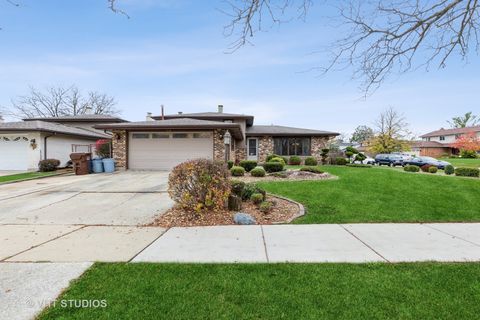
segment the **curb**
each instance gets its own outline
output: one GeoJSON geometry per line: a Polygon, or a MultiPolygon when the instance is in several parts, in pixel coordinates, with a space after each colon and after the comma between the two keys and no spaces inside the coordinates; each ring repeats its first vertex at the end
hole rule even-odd
{"type": "Polygon", "coordinates": [[[43,179],[47,178],[60,176],[67,175],[74,175],[74,173],[70,172],[64,172],[66,173],[62,173],[56,174],[43,176],[37,177],[29,178],[18,180],[8,181],[4,182],[0,182],[0,186],[4,185],[17,183],[20,182],[35,180],[43,179]]]}

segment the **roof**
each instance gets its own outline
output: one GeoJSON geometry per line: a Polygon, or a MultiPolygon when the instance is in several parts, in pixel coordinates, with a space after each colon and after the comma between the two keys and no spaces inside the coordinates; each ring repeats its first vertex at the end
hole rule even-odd
{"type": "Polygon", "coordinates": [[[319,130],[307,129],[290,127],[271,125],[258,125],[260,126],[255,125],[247,129],[246,136],[266,135],[275,136],[336,136],[340,133],[319,130]]]}
{"type": "Polygon", "coordinates": [[[135,130],[137,131],[142,130],[150,131],[161,130],[180,130],[219,129],[228,129],[238,139],[243,139],[240,124],[236,123],[227,123],[219,121],[214,121],[185,118],[178,118],[180,119],[160,120],[134,122],[110,124],[101,124],[94,126],[95,128],[112,130],[116,129],[135,130]]]}
{"type": "Polygon", "coordinates": [[[60,124],[36,120],[32,120],[30,121],[14,122],[0,123],[0,132],[8,132],[31,131],[35,131],[55,133],[78,136],[93,138],[97,139],[106,138],[110,138],[110,135],[95,131],[82,128],[67,126],[60,124]]]}
{"type": "Polygon", "coordinates": [[[412,148],[449,148],[449,145],[447,144],[443,144],[439,142],[433,141],[414,141],[412,145],[412,148]]]}
{"type": "Polygon", "coordinates": [[[458,128],[446,129],[442,128],[438,130],[430,132],[421,136],[422,138],[426,137],[443,136],[448,135],[463,134],[471,132],[480,132],[480,126],[471,126],[473,127],[458,128]]]}
{"type": "Polygon", "coordinates": [[[25,121],[38,121],[36,120],[51,122],[97,122],[108,123],[112,122],[116,123],[123,122],[127,122],[127,121],[118,117],[112,115],[100,114],[83,114],[79,115],[68,116],[50,117],[38,117],[22,119],[25,121]]]}
{"type": "MultiPolygon", "coordinates": [[[[166,115],[165,114],[164,119],[169,120],[167,119],[187,118],[191,118],[207,120],[232,119],[244,119],[247,121],[247,125],[249,126],[253,125],[254,116],[250,115],[241,114],[237,114],[218,112],[202,112],[198,113],[186,113],[166,115]]],[[[161,120],[163,116],[153,116],[152,118],[156,120],[161,120]]]]}

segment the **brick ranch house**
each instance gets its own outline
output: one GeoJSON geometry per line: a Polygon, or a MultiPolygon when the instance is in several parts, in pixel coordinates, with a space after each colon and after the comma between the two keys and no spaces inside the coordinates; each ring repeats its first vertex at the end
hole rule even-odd
{"type": "Polygon", "coordinates": [[[249,115],[223,113],[223,106],[219,106],[217,112],[209,112],[184,114],[180,112],[173,115],[157,116],[147,115],[146,121],[97,125],[97,129],[110,130],[112,134],[113,155],[118,169],[155,170],[170,170],[176,165],[189,159],[204,158],[224,161],[228,159],[236,162],[246,159],[262,162],[266,160],[267,155],[274,153],[286,156],[297,155],[301,157],[312,156],[320,159],[320,150],[326,146],[329,140],[339,133],[324,131],[271,125],[263,126],[254,125],[254,117],[249,115]]]}
{"type": "Polygon", "coordinates": [[[459,137],[465,134],[473,132],[480,138],[480,126],[474,126],[472,127],[460,128],[446,129],[442,128],[438,130],[425,134],[421,136],[422,140],[414,143],[411,150],[418,152],[422,156],[440,157],[446,155],[454,155],[459,153],[459,150],[452,146],[459,137]]]}

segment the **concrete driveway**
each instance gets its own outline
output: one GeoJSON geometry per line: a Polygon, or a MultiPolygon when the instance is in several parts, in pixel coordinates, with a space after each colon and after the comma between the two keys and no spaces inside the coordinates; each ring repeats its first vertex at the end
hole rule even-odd
{"type": "Polygon", "coordinates": [[[81,176],[71,175],[26,181],[12,184],[0,185],[0,224],[59,225],[100,225],[131,226],[148,223],[152,220],[155,215],[163,212],[170,208],[173,203],[166,192],[167,188],[168,172],[140,172],[128,171],[111,174],[101,174],[81,176]]]}

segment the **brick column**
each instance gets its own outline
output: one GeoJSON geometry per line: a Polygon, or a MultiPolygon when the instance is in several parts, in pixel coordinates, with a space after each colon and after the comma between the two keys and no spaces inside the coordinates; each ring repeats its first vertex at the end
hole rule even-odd
{"type": "Polygon", "coordinates": [[[265,162],[268,155],[273,154],[274,152],[274,144],[273,137],[269,136],[266,136],[258,138],[258,158],[259,163],[265,162]]]}
{"type": "Polygon", "coordinates": [[[315,157],[320,163],[321,160],[321,149],[326,148],[328,144],[329,138],[327,137],[312,137],[311,140],[311,156],[315,157]]]}
{"type": "Polygon", "coordinates": [[[214,156],[214,160],[221,161],[225,161],[225,147],[223,139],[223,130],[217,129],[215,129],[213,133],[213,138],[214,156]]]}
{"type": "Polygon", "coordinates": [[[116,168],[122,170],[126,170],[127,160],[127,142],[128,136],[126,130],[114,130],[112,139],[113,157],[114,161],[115,159],[116,168]]]}

